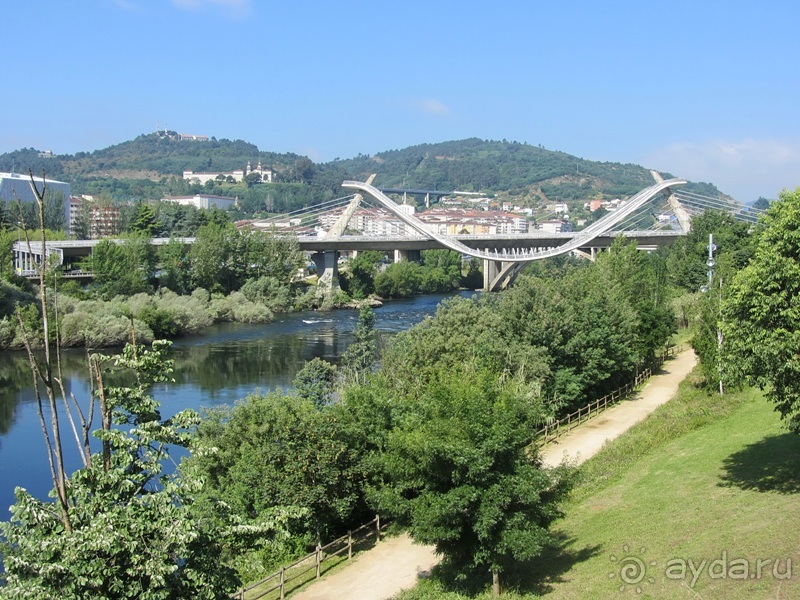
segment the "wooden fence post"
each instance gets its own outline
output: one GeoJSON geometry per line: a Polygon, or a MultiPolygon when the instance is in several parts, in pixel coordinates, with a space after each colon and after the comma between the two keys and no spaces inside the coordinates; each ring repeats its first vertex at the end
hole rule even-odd
{"type": "Polygon", "coordinates": [[[284,600],[285,596],[285,567],[281,565],[279,582],[280,584],[280,600],[284,600]]]}
{"type": "Polygon", "coordinates": [[[320,577],[321,573],[320,565],[321,563],[321,546],[317,543],[316,550],[316,576],[317,580],[320,577]]]}
{"type": "Polygon", "coordinates": [[[348,529],[348,559],[352,559],[352,531],[348,529]]]}
{"type": "Polygon", "coordinates": [[[379,514],[376,514],[375,521],[376,519],[376,542],[381,540],[380,539],[380,518],[379,514]]]}

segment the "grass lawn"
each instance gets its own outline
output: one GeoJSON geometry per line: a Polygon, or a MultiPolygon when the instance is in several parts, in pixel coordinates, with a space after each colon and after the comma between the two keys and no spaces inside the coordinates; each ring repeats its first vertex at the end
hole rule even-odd
{"type": "MultiPolygon", "coordinates": [[[[800,436],[786,433],[771,405],[753,390],[720,398],[700,392],[685,381],[678,396],[584,465],[585,480],[565,509],[567,516],[554,527],[561,545],[510,577],[511,598],[593,599],[610,598],[800,598],[800,436]]],[[[435,577],[400,597],[404,599],[489,597],[485,584],[455,592],[435,577]]]]}

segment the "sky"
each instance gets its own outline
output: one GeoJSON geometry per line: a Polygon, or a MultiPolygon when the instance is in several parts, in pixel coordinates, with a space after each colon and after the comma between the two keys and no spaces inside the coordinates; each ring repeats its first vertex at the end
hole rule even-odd
{"type": "Polygon", "coordinates": [[[695,181],[707,181],[744,203],[800,186],[800,46],[797,41],[800,3],[795,0],[674,0],[668,3],[619,0],[558,2],[538,0],[362,0],[24,0],[5,3],[0,38],[5,77],[0,108],[0,153],[28,147],[64,154],[101,149],[165,127],[182,133],[246,140],[264,151],[299,153],[319,162],[423,144],[474,137],[530,143],[592,160],[634,163],[695,181]]]}

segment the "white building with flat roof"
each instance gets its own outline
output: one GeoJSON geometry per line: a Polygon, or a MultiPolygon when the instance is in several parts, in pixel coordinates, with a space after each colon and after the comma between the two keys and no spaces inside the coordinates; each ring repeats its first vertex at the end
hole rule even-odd
{"type": "MultiPolygon", "coordinates": [[[[35,203],[37,198],[36,191],[44,192],[46,196],[52,195],[60,195],[63,199],[64,221],[67,231],[69,231],[70,215],[70,184],[50,179],[16,173],[0,173],[0,199],[4,200],[7,206],[17,200],[23,203],[35,203]]],[[[28,224],[29,228],[38,224],[28,224]]]]}
{"type": "Polygon", "coordinates": [[[235,206],[238,199],[234,198],[205,194],[198,194],[194,196],[170,196],[160,199],[165,202],[174,202],[182,205],[193,206],[199,209],[209,209],[213,207],[224,210],[229,209],[235,206]]]}

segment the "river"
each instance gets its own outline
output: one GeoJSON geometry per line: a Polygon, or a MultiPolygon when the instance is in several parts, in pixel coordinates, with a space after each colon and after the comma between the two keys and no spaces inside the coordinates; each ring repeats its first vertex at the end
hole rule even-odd
{"type": "MultiPolygon", "coordinates": [[[[160,403],[165,417],[185,408],[201,409],[234,402],[254,391],[290,387],[296,373],[309,360],[317,356],[336,364],[351,341],[359,313],[354,310],[339,310],[330,312],[306,312],[281,315],[272,323],[260,325],[216,324],[201,335],[176,339],[171,356],[175,360],[174,383],[155,386],[152,394],[160,403]]],[[[13,489],[20,485],[37,497],[45,499],[52,485],[26,354],[16,352],[2,352],[0,356],[0,521],[9,519],[7,508],[14,503],[13,489]]],[[[410,299],[392,301],[375,310],[376,328],[384,337],[406,329],[435,312],[438,303],[453,294],[422,296],[410,299]]],[[[85,351],[73,349],[64,352],[64,376],[67,388],[78,398],[88,398],[85,351]]],[[[76,454],[66,462],[70,472],[80,467],[76,454]]],[[[474,292],[461,292],[462,296],[470,297],[474,292]]],[[[67,434],[62,427],[62,438],[67,434]]]]}

